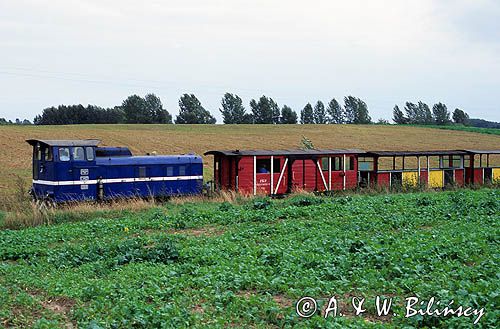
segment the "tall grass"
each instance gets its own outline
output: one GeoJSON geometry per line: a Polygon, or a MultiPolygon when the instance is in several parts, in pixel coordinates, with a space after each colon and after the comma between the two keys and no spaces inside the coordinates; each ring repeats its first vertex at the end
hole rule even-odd
{"type": "Polygon", "coordinates": [[[0,223],[0,228],[15,229],[56,223],[68,221],[74,221],[85,220],[96,217],[117,217],[123,214],[124,211],[137,211],[150,208],[156,204],[154,199],[143,199],[139,198],[125,199],[115,199],[109,202],[72,202],[61,205],[54,206],[49,204],[34,202],[29,194],[26,182],[20,176],[16,176],[16,187],[14,193],[0,199],[0,209],[4,210],[3,219],[0,223]]]}
{"type": "MultiPolygon", "coordinates": [[[[173,197],[165,201],[159,201],[153,198],[120,198],[105,202],[72,202],[54,206],[41,205],[32,201],[25,182],[21,177],[17,177],[15,193],[5,198],[0,199],[0,208],[6,211],[0,214],[0,229],[14,229],[67,222],[82,221],[94,218],[118,218],[129,212],[137,212],[159,206],[175,206],[187,204],[220,203],[244,204],[262,196],[243,195],[233,191],[221,191],[208,195],[185,196],[173,197]]],[[[401,184],[400,186],[391,188],[377,185],[370,187],[320,193],[306,191],[299,188],[293,190],[292,197],[311,196],[318,194],[331,197],[353,195],[373,195],[412,192],[436,191],[436,189],[429,188],[424,184],[411,185],[401,184]]],[[[500,182],[495,182],[489,187],[498,188],[500,182]]],[[[458,189],[458,186],[447,186],[447,189],[458,189]]],[[[474,189],[482,186],[469,186],[474,189]]]]}

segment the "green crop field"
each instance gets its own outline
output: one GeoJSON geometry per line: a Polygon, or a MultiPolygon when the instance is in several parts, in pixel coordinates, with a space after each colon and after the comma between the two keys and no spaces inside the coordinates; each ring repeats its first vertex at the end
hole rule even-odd
{"type": "Polygon", "coordinates": [[[455,307],[485,308],[476,328],[496,328],[499,320],[500,196],[497,189],[483,189],[442,192],[365,196],[318,197],[299,195],[284,200],[254,199],[232,203],[171,203],[136,212],[125,212],[113,219],[95,217],[86,221],[65,223],[18,230],[0,230],[0,327],[77,328],[159,328],[208,327],[275,328],[287,327],[346,328],[471,328],[477,316],[448,317],[416,316],[405,318],[405,297],[415,296],[424,301],[434,297],[446,306],[452,299],[455,307]],[[295,302],[306,295],[317,299],[319,313],[331,296],[337,296],[343,316],[324,318],[318,313],[307,319],[300,319],[295,311],[295,302]],[[392,311],[396,316],[377,317],[374,310],[376,295],[394,299],[392,311]],[[356,316],[351,309],[349,301],[353,296],[366,297],[364,314],[356,316]]]}
{"type": "Polygon", "coordinates": [[[468,126],[458,125],[452,125],[440,126],[436,125],[428,126],[430,125],[425,126],[421,126],[415,125],[415,127],[425,127],[441,129],[446,130],[451,130],[467,132],[478,133],[494,135],[500,135],[500,129],[494,128],[485,128],[468,126]]]}

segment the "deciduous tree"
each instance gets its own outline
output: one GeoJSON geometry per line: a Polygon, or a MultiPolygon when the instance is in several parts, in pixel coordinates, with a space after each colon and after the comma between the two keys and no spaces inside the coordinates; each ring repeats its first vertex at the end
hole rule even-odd
{"type": "Polygon", "coordinates": [[[398,105],[395,105],[394,109],[393,110],[393,121],[397,124],[404,124],[408,123],[408,121],[404,114],[400,109],[398,105]]]}
{"type": "Polygon", "coordinates": [[[223,118],[223,122],[226,124],[237,124],[248,123],[248,116],[242,103],[242,99],[238,95],[234,95],[230,93],[226,93],[222,99],[221,104],[221,108],[220,110],[222,114],[223,118]]]}
{"type": "Polygon", "coordinates": [[[176,118],[175,123],[178,124],[215,124],[216,120],[201,104],[194,94],[184,94],[179,101],[179,105],[180,109],[179,114],[176,118]]]}
{"type": "Polygon", "coordinates": [[[452,116],[455,123],[460,124],[467,125],[469,120],[469,118],[468,114],[460,109],[456,108],[458,109],[455,109],[452,116]]]}
{"type": "Polygon", "coordinates": [[[450,114],[447,109],[446,105],[442,103],[438,103],[433,106],[433,112],[434,122],[439,125],[445,125],[450,123],[450,114]]]}
{"type": "Polygon", "coordinates": [[[285,105],[284,105],[281,111],[281,115],[280,122],[282,124],[297,124],[297,116],[296,112],[292,110],[289,106],[285,105]]]}

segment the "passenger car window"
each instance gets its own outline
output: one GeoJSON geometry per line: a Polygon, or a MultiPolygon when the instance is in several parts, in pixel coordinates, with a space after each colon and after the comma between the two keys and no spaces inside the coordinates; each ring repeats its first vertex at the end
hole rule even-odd
{"type": "Polygon", "coordinates": [[[348,161],[348,165],[347,170],[354,170],[354,159],[353,157],[349,157],[347,158],[349,162],[348,161]]]}
{"type": "Polygon", "coordinates": [[[88,161],[93,161],[94,159],[94,151],[92,147],[86,147],[86,156],[88,161]]]}
{"type": "Polygon", "coordinates": [[[70,155],[69,148],[59,148],[59,160],[65,162],[70,160],[70,155]]]}
{"type": "Polygon", "coordinates": [[[86,160],[85,159],[84,151],[83,147],[74,147],[73,150],[73,160],[80,161],[86,160]]]}
{"type": "Polygon", "coordinates": [[[327,171],[329,168],[329,159],[328,157],[325,157],[321,158],[321,167],[323,171],[327,171]]]}

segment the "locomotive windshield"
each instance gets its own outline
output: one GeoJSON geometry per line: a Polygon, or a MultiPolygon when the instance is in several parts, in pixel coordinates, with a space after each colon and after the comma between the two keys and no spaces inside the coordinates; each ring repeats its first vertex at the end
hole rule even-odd
{"type": "Polygon", "coordinates": [[[62,161],[69,161],[70,159],[70,155],[69,148],[59,148],[59,160],[62,161]]]}

